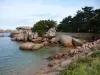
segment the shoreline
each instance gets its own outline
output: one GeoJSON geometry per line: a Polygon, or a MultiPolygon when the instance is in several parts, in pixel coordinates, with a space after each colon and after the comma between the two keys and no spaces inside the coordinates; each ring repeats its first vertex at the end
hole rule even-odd
{"type": "Polygon", "coordinates": [[[82,47],[78,47],[77,49],[72,49],[70,52],[62,54],[62,55],[59,56],[62,58],[57,58],[53,60],[52,59],[50,63],[48,63],[48,65],[45,65],[44,68],[40,69],[41,70],[34,75],[56,75],[60,73],[58,72],[64,71],[62,70],[66,69],[67,66],[75,60],[79,59],[78,58],[87,56],[92,54],[93,52],[98,51],[100,43],[100,38],[99,40],[92,42],[94,43],[89,43],[89,42],[85,44],[84,43],[82,47]],[[64,55],[65,54],[65,56],[61,56],[64,55]]]}

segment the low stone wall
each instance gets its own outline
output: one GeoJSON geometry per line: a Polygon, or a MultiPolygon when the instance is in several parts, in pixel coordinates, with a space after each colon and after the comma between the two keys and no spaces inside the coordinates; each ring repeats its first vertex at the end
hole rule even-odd
{"type": "Polygon", "coordinates": [[[100,38],[100,34],[98,33],[99,34],[95,33],[69,33],[61,32],[57,32],[57,35],[68,35],[73,37],[80,38],[82,39],[91,41],[92,40],[92,36],[94,36],[95,41],[96,40],[100,38]]]}

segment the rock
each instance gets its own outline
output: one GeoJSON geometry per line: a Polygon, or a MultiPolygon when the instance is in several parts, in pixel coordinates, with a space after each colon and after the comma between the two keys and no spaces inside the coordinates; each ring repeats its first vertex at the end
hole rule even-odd
{"type": "Polygon", "coordinates": [[[19,48],[25,50],[35,50],[39,49],[45,45],[43,44],[35,44],[31,42],[28,42],[21,44],[19,48]]]}
{"type": "Polygon", "coordinates": [[[49,44],[49,42],[48,41],[44,41],[43,43],[45,46],[49,44]]]}
{"type": "Polygon", "coordinates": [[[30,27],[18,27],[16,28],[17,30],[14,31],[11,33],[11,37],[16,39],[16,41],[26,41],[29,40],[29,35],[31,35],[32,34],[32,32],[30,27]],[[31,34],[30,34],[31,33],[31,34]]]}
{"type": "Polygon", "coordinates": [[[30,42],[26,42],[26,43],[21,44],[19,48],[25,50],[32,50],[32,49],[35,45],[35,44],[30,42]]]}
{"type": "Polygon", "coordinates": [[[71,55],[74,54],[76,49],[73,49],[69,51],[71,55]]]}
{"type": "Polygon", "coordinates": [[[34,33],[30,32],[29,33],[29,37],[28,37],[31,42],[34,38],[34,33]]]}
{"type": "Polygon", "coordinates": [[[43,41],[44,42],[45,41],[49,41],[49,39],[47,38],[43,38],[42,42],[43,41]]]}
{"type": "Polygon", "coordinates": [[[42,41],[42,37],[38,37],[35,39],[31,40],[32,42],[39,43],[42,41]]]}
{"type": "Polygon", "coordinates": [[[38,36],[38,33],[36,31],[34,34],[34,38],[35,40],[38,36]]]}
{"type": "Polygon", "coordinates": [[[81,40],[74,38],[68,35],[59,35],[58,38],[59,36],[60,43],[67,47],[72,46],[82,46],[82,44],[83,44],[81,40]]]}
{"type": "Polygon", "coordinates": [[[82,41],[78,39],[72,38],[72,42],[74,46],[82,46],[83,42],[82,41]]]}
{"type": "Polygon", "coordinates": [[[59,40],[59,38],[57,37],[55,37],[51,39],[50,42],[53,43],[57,43],[59,40]]]}
{"type": "Polygon", "coordinates": [[[22,33],[12,33],[11,36],[12,40],[20,41],[24,41],[25,37],[24,39],[24,34],[22,33]]]}
{"type": "Polygon", "coordinates": [[[32,46],[32,50],[36,50],[41,48],[45,45],[43,44],[35,44],[35,46],[32,46]]]}
{"type": "Polygon", "coordinates": [[[15,41],[17,39],[15,38],[11,38],[12,41],[15,41]]]}
{"type": "Polygon", "coordinates": [[[21,33],[16,36],[16,40],[20,41],[24,41],[25,37],[24,39],[24,35],[25,34],[21,33]]]}
{"type": "Polygon", "coordinates": [[[45,33],[47,34],[43,35],[48,38],[50,38],[56,36],[56,29],[55,28],[51,28],[48,30],[49,31],[45,33]]]}
{"type": "Polygon", "coordinates": [[[69,46],[73,46],[72,41],[72,37],[67,35],[59,35],[58,38],[59,36],[60,43],[67,47],[69,46]]]}
{"type": "Polygon", "coordinates": [[[61,67],[64,67],[69,66],[67,65],[73,61],[71,59],[67,59],[67,61],[63,61],[61,64],[61,67]]]}
{"type": "Polygon", "coordinates": [[[16,30],[15,30],[10,34],[15,34],[20,33],[16,30]]]}

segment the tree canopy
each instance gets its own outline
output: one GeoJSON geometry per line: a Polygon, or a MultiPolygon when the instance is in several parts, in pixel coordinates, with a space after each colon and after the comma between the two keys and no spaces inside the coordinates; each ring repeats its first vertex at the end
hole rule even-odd
{"type": "Polygon", "coordinates": [[[56,26],[57,25],[56,21],[52,20],[41,20],[39,21],[35,24],[34,25],[32,29],[33,32],[37,32],[41,35],[48,31],[49,29],[56,26]]]}
{"type": "Polygon", "coordinates": [[[82,10],[78,10],[75,16],[72,17],[72,16],[65,17],[60,23],[57,28],[59,30],[57,31],[70,32],[92,32],[92,33],[96,32],[100,32],[100,9],[93,10],[95,9],[92,7],[84,6],[86,7],[82,8],[82,10]]]}

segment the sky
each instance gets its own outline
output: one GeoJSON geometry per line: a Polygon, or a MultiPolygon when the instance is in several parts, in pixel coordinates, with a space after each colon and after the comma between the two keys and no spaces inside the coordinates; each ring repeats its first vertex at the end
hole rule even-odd
{"type": "Polygon", "coordinates": [[[16,27],[23,26],[30,26],[32,27],[37,21],[42,20],[52,19],[56,21],[57,21],[58,24],[61,20],[69,15],[73,15],[72,16],[76,14],[76,11],[81,9],[82,7],[87,6],[93,6],[96,10],[96,8],[100,8],[100,0],[0,0],[0,29],[15,29],[16,27]]]}

